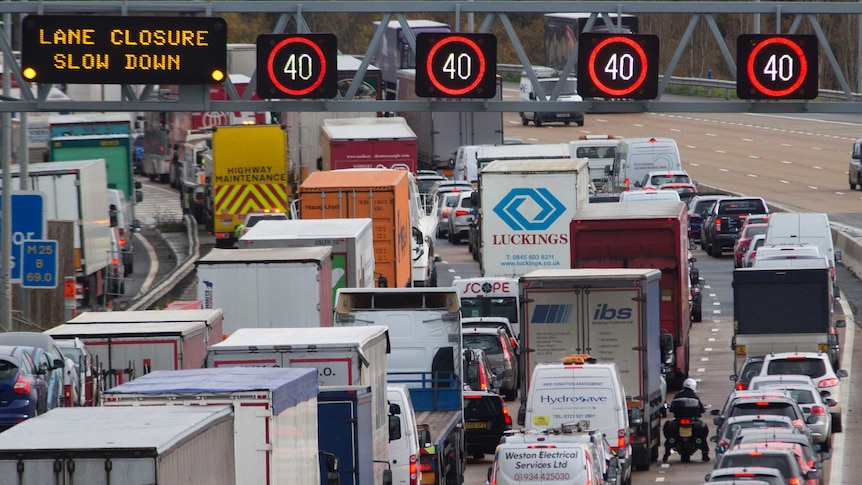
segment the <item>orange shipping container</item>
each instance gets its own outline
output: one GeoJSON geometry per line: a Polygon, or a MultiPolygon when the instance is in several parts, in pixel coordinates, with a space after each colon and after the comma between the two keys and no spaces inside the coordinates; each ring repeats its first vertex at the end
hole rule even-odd
{"type": "Polygon", "coordinates": [[[351,169],[313,172],[298,189],[300,219],[371,218],[373,222],[375,265],[375,277],[384,276],[389,287],[408,287],[411,282],[412,261],[410,257],[411,235],[408,186],[408,171],[396,169],[351,169]]]}

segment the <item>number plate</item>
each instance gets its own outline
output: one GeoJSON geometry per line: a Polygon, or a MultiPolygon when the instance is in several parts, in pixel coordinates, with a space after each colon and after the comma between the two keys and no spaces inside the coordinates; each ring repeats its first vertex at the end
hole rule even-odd
{"type": "Polygon", "coordinates": [[[690,427],[680,427],[679,434],[680,432],[680,437],[691,437],[692,435],[692,428],[690,427]]]}
{"type": "Polygon", "coordinates": [[[556,113],[556,117],[559,118],[565,118],[569,116],[569,114],[567,113],[556,113]]]}
{"type": "Polygon", "coordinates": [[[465,425],[467,429],[486,429],[487,427],[487,423],[485,422],[466,422],[465,425]]]}

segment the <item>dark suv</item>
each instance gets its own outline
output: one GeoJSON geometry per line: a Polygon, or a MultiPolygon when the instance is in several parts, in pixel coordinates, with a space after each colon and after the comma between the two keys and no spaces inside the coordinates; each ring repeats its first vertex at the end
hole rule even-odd
{"type": "Polygon", "coordinates": [[[718,200],[704,217],[701,230],[701,245],[704,250],[714,257],[720,257],[723,249],[732,249],[745,221],[750,214],[769,214],[769,209],[764,199],[757,197],[726,197],[718,200]]]}
{"type": "Polygon", "coordinates": [[[466,452],[478,459],[483,458],[484,454],[493,454],[505,433],[512,428],[512,421],[502,397],[498,394],[484,392],[464,391],[464,411],[466,452]]]}

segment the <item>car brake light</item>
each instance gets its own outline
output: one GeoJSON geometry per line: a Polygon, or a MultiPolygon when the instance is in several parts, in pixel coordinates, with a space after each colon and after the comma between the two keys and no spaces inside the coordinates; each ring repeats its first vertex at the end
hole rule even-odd
{"type": "Polygon", "coordinates": [[[715,223],[716,227],[720,227],[721,225],[721,221],[717,219],[716,218],[715,223]]]}
{"type": "Polygon", "coordinates": [[[420,481],[419,469],[418,464],[418,459],[417,455],[410,455],[409,462],[410,485],[419,485],[420,481]]]}
{"type": "Polygon", "coordinates": [[[818,384],[818,388],[832,387],[836,386],[840,383],[838,378],[828,378],[821,380],[818,384]]]}
{"type": "Polygon", "coordinates": [[[448,217],[451,211],[451,209],[447,208],[443,210],[442,215],[448,217]]]}
{"type": "Polygon", "coordinates": [[[552,449],[556,448],[556,446],[548,444],[543,444],[545,445],[530,445],[526,448],[533,449],[552,449]]]}
{"type": "Polygon", "coordinates": [[[738,473],[734,473],[734,477],[754,477],[757,476],[753,473],[750,473],[740,472],[738,473]]]}
{"type": "Polygon", "coordinates": [[[820,406],[813,406],[811,409],[811,415],[818,415],[816,416],[824,415],[826,411],[824,407],[820,406]]]}
{"type": "Polygon", "coordinates": [[[792,423],[794,426],[795,427],[800,429],[804,429],[805,425],[802,420],[796,419],[797,420],[793,420],[792,423]]]}
{"type": "Polygon", "coordinates": [[[623,448],[623,449],[627,447],[626,436],[626,430],[621,428],[618,432],[618,448],[623,448]]]}
{"type": "Polygon", "coordinates": [[[749,456],[762,456],[762,452],[756,451],[749,453],[749,456]]]}
{"type": "Polygon", "coordinates": [[[679,422],[679,424],[684,425],[691,425],[691,420],[686,418],[681,418],[679,422]]]}
{"type": "Polygon", "coordinates": [[[469,211],[460,210],[456,210],[455,212],[455,216],[466,216],[470,214],[469,211]]]}
{"type": "Polygon", "coordinates": [[[500,335],[502,350],[503,348],[504,357],[506,361],[512,361],[511,356],[509,352],[508,346],[506,344],[506,340],[507,340],[506,336],[502,335],[500,335]]]}
{"type": "Polygon", "coordinates": [[[749,386],[749,383],[747,382],[738,382],[736,385],[736,389],[739,390],[747,390],[749,386]]]}
{"type": "Polygon", "coordinates": [[[800,485],[801,481],[797,478],[790,478],[788,481],[788,485],[800,485]]]}
{"type": "Polygon", "coordinates": [[[13,387],[13,392],[17,394],[30,394],[31,390],[32,381],[19,374],[13,387]]]}
{"type": "Polygon", "coordinates": [[[486,376],[484,372],[480,372],[480,388],[483,390],[488,390],[488,384],[486,376]]]}

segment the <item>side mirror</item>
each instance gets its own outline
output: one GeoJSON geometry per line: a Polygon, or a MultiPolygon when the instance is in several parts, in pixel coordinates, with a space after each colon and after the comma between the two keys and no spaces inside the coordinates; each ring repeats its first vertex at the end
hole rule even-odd
{"type": "Polygon", "coordinates": [[[640,408],[632,408],[629,412],[629,419],[631,424],[639,425],[643,423],[642,412],[640,408]]]}
{"type": "Polygon", "coordinates": [[[831,459],[832,456],[831,453],[821,451],[820,454],[820,460],[823,461],[831,459]]]}
{"type": "Polygon", "coordinates": [[[502,386],[502,379],[495,379],[493,380],[492,381],[492,387],[495,389],[500,389],[502,386]]]}
{"type": "Polygon", "coordinates": [[[134,189],[142,189],[142,182],[138,181],[135,181],[134,184],[134,189]]]}
{"type": "Polygon", "coordinates": [[[430,431],[426,428],[427,429],[420,429],[418,439],[419,437],[420,448],[426,448],[433,445],[433,441],[432,440],[430,431]]]}
{"type": "Polygon", "coordinates": [[[604,173],[607,177],[608,176],[612,175],[612,168],[610,165],[606,165],[604,168],[604,173]]]}
{"type": "Polygon", "coordinates": [[[840,263],[841,261],[842,263],[843,255],[842,251],[835,251],[834,254],[834,261],[840,263]]]}
{"type": "Polygon", "coordinates": [[[822,474],[822,470],[816,469],[814,470],[810,470],[804,474],[805,479],[808,480],[813,480],[821,478],[822,474]]]}
{"type": "Polygon", "coordinates": [[[480,203],[480,195],[479,191],[474,191],[470,193],[471,205],[473,207],[479,207],[480,203]]]}
{"type": "Polygon", "coordinates": [[[391,403],[389,405],[389,414],[396,415],[402,414],[401,413],[401,408],[399,404],[395,404],[391,403]]]}
{"type": "Polygon", "coordinates": [[[141,223],[139,219],[135,219],[132,224],[132,230],[135,232],[140,232],[141,228],[141,223]]]}
{"type": "Polygon", "coordinates": [[[438,263],[443,261],[442,257],[438,255],[435,255],[433,261],[436,263],[438,263]]]}
{"type": "Polygon", "coordinates": [[[712,443],[718,443],[718,438],[717,436],[713,436],[709,438],[709,441],[712,443]]]}
{"type": "Polygon", "coordinates": [[[65,364],[63,360],[59,359],[54,359],[52,363],[52,365],[51,369],[61,369],[65,367],[65,364]]]}
{"type": "Polygon", "coordinates": [[[708,482],[710,481],[711,474],[706,474],[705,477],[705,481],[708,482]]]}
{"type": "Polygon", "coordinates": [[[518,412],[517,421],[518,425],[523,426],[525,425],[526,409],[525,405],[526,405],[525,401],[519,408],[518,412]]]}
{"type": "Polygon", "coordinates": [[[840,319],[835,321],[835,327],[838,328],[845,328],[846,326],[846,320],[842,319],[840,319]]]}
{"type": "Polygon", "coordinates": [[[729,378],[730,380],[736,382],[738,379],[738,375],[734,374],[733,374],[729,376],[729,378]]]}
{"type": "Polygon", "coordinates": [[[836,375],[840,378],[845,378],[849,376],[849,373],[844,369],[839,369],[836,373],[836,375]]]}
{"type": "Polygon", "coordinates": [[[142,202],[144,199],[143,192],[140,190],[136,190],[135,193],[135,202],[138,203],[142,202]]]}
{"type": "Polygon", "coordinates": [[[828,398],[824,400],[824,403],[828,406],[833,406],[837,404],[837,403],[838,402],[831,398],[828,398]]]}

